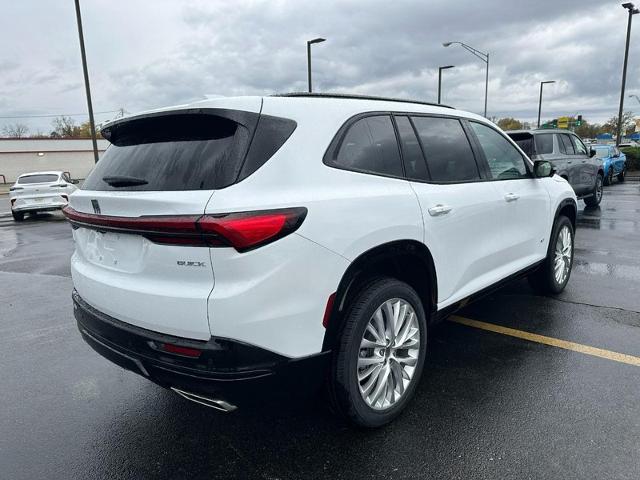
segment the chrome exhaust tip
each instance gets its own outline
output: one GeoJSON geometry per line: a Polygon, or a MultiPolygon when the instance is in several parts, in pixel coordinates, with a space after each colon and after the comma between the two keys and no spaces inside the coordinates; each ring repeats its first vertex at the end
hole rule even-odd
{"type": "Polygon", "coordinates": [[[172,391],[173,391],[182,397],[193,402],[221,411],[229,413],[235,411],[237,407],[224,400],[208,398],[201,395],[196,394],[178,389],[174,387],[170,387],[172,391]]]}

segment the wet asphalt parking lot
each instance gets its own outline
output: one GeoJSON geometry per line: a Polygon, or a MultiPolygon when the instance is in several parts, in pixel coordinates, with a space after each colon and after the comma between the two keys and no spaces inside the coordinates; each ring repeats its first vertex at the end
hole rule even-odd
{"type": "MultiPolygon", "coordinates": [[[[72,316],[69,258],[72,251],[71,230],[60,214],[43,214],[17,225],[8,217],[0,218],[0,479],[258,478],[271,479],[347,478],[640,479],[640,362],[640,322],[640,182],[607,186],[601,208],[588,211],[580,201],[574,269],[566,291],[556,298],[535,296],[525,281],[517,281],[459,313],[461,317],[478,321],[474,327],[449,321],[430,332],[427,365],[415,398],[405,413],[390,426],[374,431],[353,430],[330,416],[319,399],[298,406],[278,405],[223,415],[188,401],[102,359],[81,340],[72,316]],[[545,335],[551,346],[528,334],[545,335]]],[[[6,196],[0,196],[0,211],[5,210],[6,196]]]]}

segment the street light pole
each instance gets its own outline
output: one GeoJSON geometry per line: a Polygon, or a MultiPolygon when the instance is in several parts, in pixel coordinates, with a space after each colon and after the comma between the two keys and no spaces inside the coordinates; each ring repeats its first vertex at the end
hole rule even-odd
{"type": "Polygon", "coordinates": [[[489,69],[489,53],[485,53],[478,50],[462,42],[455,41],[453,42],[446,42],[442,44],[444,47],[448,47],[454,44],[458,44],[477,57],[482,60],[486,64],[485,85],[485,92],[484,113],[484,117],[487,118],[488,87],[489,69]]]}
{"type": "Polygon", "coordinates": [[[616,145],[620,144],[622,139],[623,129],[622,121],[624,101],[624,97],[626,82],[626,78],[628,59],[632,18],[633,15],[640,13],[640,10],[634,7],[634,3],[625,3],[621,5],[628,10],[628,20],[626,41],[623,67],[621,91],[620,99],[616,140],[616,145]]]}
{"type": "Polygon", "coordinates": [[[639,96],[634,94],[630,94],[629,97],[631,98],[635,98],[638,102],[639,104],[640,102],[640,98],[639,96]]]}
{"type": "Polygon", "coordinates": [[[80,47],[83,69],[84,79],[87,101],[93,149],[94,157],[94,162],[97,163],[99,159],[98,154],[97,142],[94,117],[91,96],[87,64],[83,33],[79,0],[75,0],[76,17],[78,29],[80,47]]]}
{"type": "Polygon", "coordinates": [[[541,108],[542,100],[543,86],[544,84],[555,83],[555,81],[541,81],[540,84],[539,106],[538,112],[537,127],[538,128],[540,128],[541,116],[541,108]]]}
{"type": "Polygon", "coordinates": [[[311,46],[312,44],[324,42],[327,39],[321,38],[317,38],[307,42],[307,56],[308,78],[308,92],[311,93],[312,91],[312,83],[311,62],[311,46]]]}
{"type": "Polygon", "coordinates": [[[437,103],[440,104],[441,102],[441,90],[442,74],[442,70],[447,69],[454,68],[454,66],[453,65],[449,65],[447,66],[443,66],[439,67],[438,72],[438,84],[437,99],[437,103]]]}

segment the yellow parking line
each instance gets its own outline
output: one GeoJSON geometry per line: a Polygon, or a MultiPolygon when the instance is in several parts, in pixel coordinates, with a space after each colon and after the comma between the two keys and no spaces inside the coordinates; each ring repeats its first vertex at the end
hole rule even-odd
{"type": "Polygon", "coordinates": [[[471,327],[493,332],[534,342],[552,346],[614,361],[631,365],[640,366],[640,357],[615,352],[594,347],[527,332],[484,322],[453,315],[448,318],[449,321],[471,327]]]}

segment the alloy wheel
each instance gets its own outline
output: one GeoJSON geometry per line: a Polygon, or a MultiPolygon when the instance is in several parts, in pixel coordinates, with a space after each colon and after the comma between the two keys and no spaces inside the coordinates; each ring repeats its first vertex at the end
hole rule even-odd
{"type": "Polygon", "coordinates": [[[558,285],[562,285],[566,280],[570,272],[572,257],[572,247],[573,249],[571,234],[569,227],[565,225],[561,229],[558,234],[555,248],[554,267],[554,279],[558,285]]]}
{"type": "Polygon", "coordinates": [[[386,301],[375,310],[365,329],[361,340],[357,364],[357,378],[361,395],[368,406],[376,410],[385,410],[392,407],[402,398],[413,378],[419,358],[420,346],[420,325],[414,309],[410,303],[403,299],[394,298],[386,301]]]}

